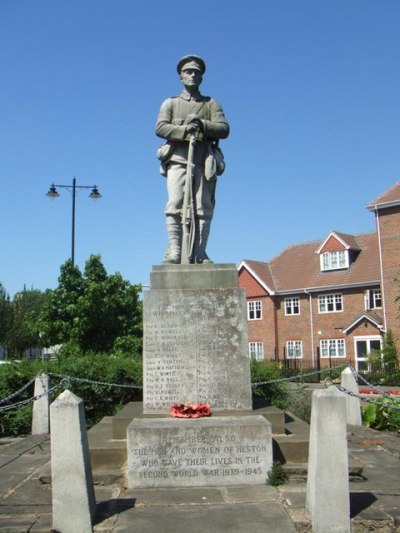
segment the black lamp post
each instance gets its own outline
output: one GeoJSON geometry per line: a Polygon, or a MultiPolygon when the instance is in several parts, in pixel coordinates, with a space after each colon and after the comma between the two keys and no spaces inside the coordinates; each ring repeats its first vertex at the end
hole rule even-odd
{"type": "Polygon", "coordinates": [[[72,265],[74,265],[75,249],[75,212],[76,190],[79,189],[91,189],[91,193],[89,194],[89,198],[96,200],[100,199],[102,196],[99,192],[96,185],[91,186],[81,185],[76,185],[76,178],[74,177],[72,181],[72,189],[70,185],[65,185],[51,184],[49,191],[45,194],[49,197],[54,199],[60,196],[57,191],[57,187],[62,188],[66,188],[72,192],[72,228],[71,251],[71,257],[72,265]]]}

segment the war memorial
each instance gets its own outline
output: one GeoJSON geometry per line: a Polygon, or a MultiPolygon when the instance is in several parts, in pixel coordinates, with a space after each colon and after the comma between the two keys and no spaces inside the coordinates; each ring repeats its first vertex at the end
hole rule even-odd
{"type": "Polygon", "coordinates": [[[165,210],[168,245],[163,264],[154,266],[150,278],[150,290],[144,294],[143,413],[152,417],[133,420],[128,427],[128,483],[130,487],[161,487],[263,484],[272,465],[272,444],[271,425],[263,416],[251,414],[252,406],[245,299],[244,293],[238,286],[236,267],[232,264],[214,264],[208,256],[206,250],[214,208],[217,178],[224,170],[224,161],[218,142],[229,135],[229,127],[220,104],[210,97],[202,96],[199,89],[206,66],[200,57],[191,54],[178,61],[177,70],[184,87],[182,94],[162,102],[155,132],[166,141],[158,150],[162,173],[166,176],[168,199],[165,210]],[[212,417],[192,418],[165,418],[173,405],[207,406],[212,412],[212,417]]]}

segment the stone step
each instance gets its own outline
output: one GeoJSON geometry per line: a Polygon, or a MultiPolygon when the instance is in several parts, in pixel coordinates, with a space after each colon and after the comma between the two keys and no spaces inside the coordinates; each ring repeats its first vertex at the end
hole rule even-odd
{"type": "MultiPolygon", "coordinates": [[[[112,417],[105,417],[99,423],[89,430],[88,436],[92,467],[94,478],[101,481],[102,477],[106,478],[112,473],[117,476],[118,472],[121,472],[127,460],[127,454],[126,431],[129,424],[134,418],[169,418],[169,415],[143,415],[141,402],[130,402],[123,407],[119,413],[112,417]]],[[[303,463],[308,461],[308,442],[309,426],[298,418],[273,406],[266,406],[250,411],[220,411],[213,413],[212,417],[247,415],[262,415],[271,423],[273,436],[273,451],[274,461],[279,461],[283,463],[303,463]]]]}
{"type": "Polygon", "coordinates": [[[307,463],[308,459],[309,443],[309,425],[291,413],[289,412],[285,412],[285,435],[275,435],[273,439],[273,448],[274,460],[283,463],[307,463]]]}
{"type": "Polygon", "coordinates": [[[94,471],[108,471],[122,468],[126,461],[127,457],[126,439],[113,439],[112,433],[113,417],[104,417],[100,422],[91,428],[88,432],[88,438],[92,469],[94,471]]]}
{"type": "MultiPolygon", "coordinates": [[[[142,402],[128,402],[112,419],[112,438],[117,439],[125,439],[128,425],[135,418],[168,418],[170,414],[161,415],[157,414],[151,415],[147,414],[143,416],[143,406],[142,402]]],[[[251,411],[227,411],[221,410],[217,411],[213,411],[212,417],[225,416],[238,416],[261,415],[265,417],[271,424],[273,434],[285,434],[285,412],[274,406],[262,406],[251,411]]]]}

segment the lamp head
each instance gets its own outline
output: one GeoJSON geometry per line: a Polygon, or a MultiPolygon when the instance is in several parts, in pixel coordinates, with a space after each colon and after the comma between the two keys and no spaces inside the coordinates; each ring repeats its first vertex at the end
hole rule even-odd
{"type": "Polygon", "coordinates": [[[54,184],[52,184],[49,189],[49,191],[45,194],[50,198],[56,198],[60,196],[54,184]]]}

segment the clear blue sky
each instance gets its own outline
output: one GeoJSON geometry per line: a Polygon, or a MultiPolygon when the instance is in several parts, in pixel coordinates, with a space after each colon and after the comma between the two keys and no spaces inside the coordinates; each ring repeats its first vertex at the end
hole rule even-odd
{"type": "Polygon", "coordinates": [[[118,271],[133,283],[148,284],[151,268],[162,261],[166,244],[163,210],[166,198],[164,178],[159,175],[155,152],[160,142],[153,132],[160,102],[182,90],[176,71],[176,60],[191,52],[202,56],[208,65],[201,91],[219,100],[231,125],[231,136],[222,143],[228,170],[219,180],[216,211],[208,250],[213,261],[239,263],[242,258],[267,261],[290,244],[324,238],[330,230],[357,234],[374,230],[374,218],[364,205],[400,180],[400,2],[396,0],[205,0],[198,2],[154,0],[0,0],[0,214],[0,281],[12,296],[25,286],[43,290],[56,287],[60,266],[70,255],[71,225],[71,193],[61,188],[58,200],[50,201],[45,195],[51,183],[70,184],[75,175],[80,185],[97,185],[104,198],[95,203],[87,198],[88,191],[79,192],[76,208],[76,263],[82,268],[91,253],[100,253],[109,274],[118,271]]]}

